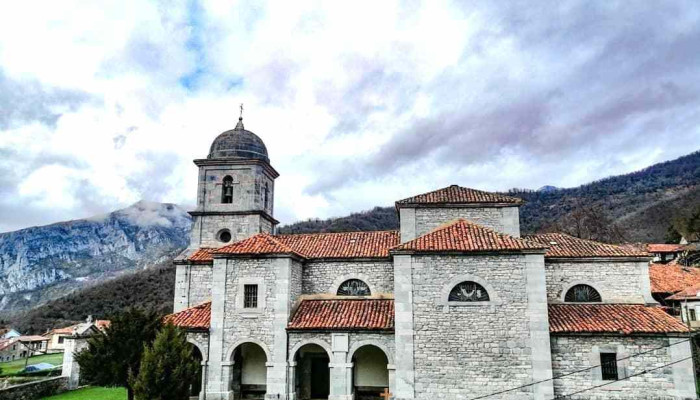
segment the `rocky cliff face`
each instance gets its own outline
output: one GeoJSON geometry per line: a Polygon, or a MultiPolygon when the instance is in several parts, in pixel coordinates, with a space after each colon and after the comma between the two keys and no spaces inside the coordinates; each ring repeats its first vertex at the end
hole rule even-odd
{"type": "Polygon", "coordinates": [[[172,257],[188,245],[191,222],[190,216],[182,209],[175,205],[141,201],[125,209],[87,219],[65,222],[0,234],[0,310],[9,310],[29,307],[64,294],[72,289],[99,282],[117,274],[149,266],[172,257]]]}

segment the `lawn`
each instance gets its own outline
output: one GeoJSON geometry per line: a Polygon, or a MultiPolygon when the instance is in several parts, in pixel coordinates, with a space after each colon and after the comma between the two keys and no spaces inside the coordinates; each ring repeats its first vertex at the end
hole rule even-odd
{"type": "MultiPolygon", "coordinates": [[[[31,357],[29,359],[27,365],[37,364],[43,362],[59,366],[62,364],[63,357],[63,353],[55,353],[53,354],[42,355],[31,357]]],[[[2,369],[0,376],[12,375],[22,370],[25,366],[25,359],[21,359],[12,361],[0,363],[0,369],[2,369]]]]}
{"type": "Polygon", "coordinates": [[[114,388],[94,387],[90,387],[68,392],[46,398],[41,399],[43,400],[125,400],[127,396],[125,388],[114,388]]]}

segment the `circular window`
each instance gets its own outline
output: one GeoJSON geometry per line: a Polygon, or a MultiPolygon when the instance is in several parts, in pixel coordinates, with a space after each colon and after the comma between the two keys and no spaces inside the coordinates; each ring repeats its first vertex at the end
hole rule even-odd
{"type": "Polygon", "coordinates": [[[232,237],[231,232],[227,229],[222,229],[224,230],[220,230],[217,234],[217,240],[224,243],[231,241],[232,237]]]}

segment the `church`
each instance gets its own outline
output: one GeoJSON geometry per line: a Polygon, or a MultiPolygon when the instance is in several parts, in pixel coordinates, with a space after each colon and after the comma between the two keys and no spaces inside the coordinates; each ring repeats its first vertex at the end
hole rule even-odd
{"type": "Polygon", "coordinates": [[[201,362],[200,380],[192,387],[193,398],[208,400],[238,399],[333,400],[416,399],[427,400],[514,399],[696,399],[694,368],[687,326],[663,311],[650,295],[649,253],[554,233],[521,236],[518,198],[454,185],[396,201],[400,230],[384,231],[279,235],[275,231],[274,204],[276,171],[271,164],[266,147],[259,136],[245,129],[241,118],[235,128],[217,136],[207,157],[193,161],[199,169],[197,199],[190,247],[176,259],[174,311],[166,320],[186,330],[195,357],[201,362]]]}

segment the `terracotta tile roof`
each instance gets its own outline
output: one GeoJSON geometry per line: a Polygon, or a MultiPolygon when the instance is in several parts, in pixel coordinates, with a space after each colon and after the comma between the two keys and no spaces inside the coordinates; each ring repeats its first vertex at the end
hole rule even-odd
{"type": "Polygon", "coordinates": [[[308,258],[389,258],[389,248],[399,244],[399,231],[370,231],[365,232],[324,233],[314,234],[279,235],[275,237],[281,242],[308,258]]]}
{"type": "Polygon", "coordinates": [[[675,244],[646,244],[646,250],[651,253],[670,253],[681,252],[685,249],[683,245],[675,244]]]}
{"type": "Polygon", "coordinates": [[[465,204],[482,203],[499,204],[503,203],[517,205],[524,203],[522,199],[499,194],[486,192],[469,188],[461,187],[457,185],[451,185],[451,186],[426,193],[407,198],[396,202],[397,207],[407,204],[465,204]]]}
{"type": "Polygon", "coordinates": [[[182,310],[179,312],[165,316],[163,320],[164,323],[171,323],[176,326],[192,329],[209,329],[211,317],[211,301],[182,310]]]}
{"type": "Polygon", "coordinates": [[[700,268],[694,267],[687,267],[676,264],[651,264],[649,267],[649,273],[651,284],[651,289],[652,293],[675,293],[691,286],[700,285],[700,268]]]}
{"type": "Polygon", "coordinates": [[[695,284],[685,288],[672,296],[666,298],[665,300],[674,300],[678,301],[687,300],[696,300],[700,299],[700,284],[695,284]]]}
{"type": "Polygon", "coordinates": [[[213,254],[216,249],[210,248],[200,248],[191,254],[188,258],[189,261],[212,261],[213,259],[213,254]]]}
{"type": "Polygon", "coordinates": [[[96,319],[95,324],[100,330],[104,330],[105,329],[111,325],[111,321],[109,320],[97,320],[96,319]]]}
{"type": "Polygon", "coordinates": [[[282,243],[277,237],[265,233],[261,234],[258,234],[249,238],[220,248],[213,252],[217,254],[294,254],[298,256],[303,256],[286,244],[282,243]]]}
{"type": "Polygon", "coordinates": [[[336,300],[304,300],[300,304],[288,326],[289,330],[394,330],[394,301],[390,299],[338,299],[336,300]]]}
{"type": "Polygon", "coordinates": [[[49,339],[43,336],[35,335],[28,335],[26,336],[20,336],[16,338],[18,341],[23,342],[30,342],[45,341],[49,340],[49,339]]]}
{"type": "Polygon", "coordinates": [[[642,305],[616,304],[550,304],[549,309],[549,324],[551,333],[608,333],[631,334],[675,333],[688,332],[687,327],[681,322],[668,314],[661,307],[649,307],[642,305]]]}
{"type": "Polygon", "coordinates": [[[218,249],[202,248],[193,253],[187,260],[192,261],[213,261],[213,254],[219,252],[229,254],[246,254],[293,253],[309,259],[324,258],[389,258],[389,248],[399,244],[399,231],[371,231],[364,232],[325,233],[309,234],[279,235],[272,236],[265,234],[260,234],[248,239],[218,249]]]}
{"type": "Polygon", "coordinates": [[[544,245],[503,234],[463,219],[459,219],[413,240],[397,246],[391,249],[393,251],[438,252],[452,251],[465,252],[523,250],[546,249],[544,245]]]}
{"type": "Polygon", "coordinates": [[[536,241],[549,247],[545,257],[562,258],[608,257],[649,257],[648,253],[627,247],[597,242],[578,238],[562,233],[545,233],[545,234],[526,235],[524,238],[531,241],[536,241]]]}

